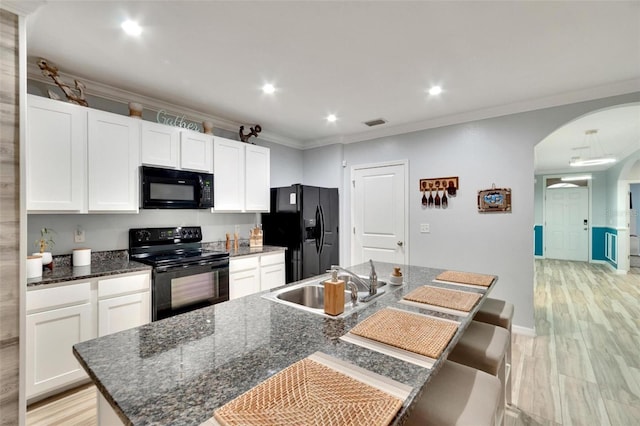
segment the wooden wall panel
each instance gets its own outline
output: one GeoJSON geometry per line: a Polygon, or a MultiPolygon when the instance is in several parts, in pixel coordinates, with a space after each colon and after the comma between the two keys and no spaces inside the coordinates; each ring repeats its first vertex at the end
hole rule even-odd
{"type": "Polygon", "coordinates": [[[18,48],[18,16],[0,8],[0,173],[0,247],[0,414],[0,424],[5,425],[14,425],[19,423],[19,301],[20,294],[19,261],[20,188],[19,155],[19,130],[18,79],[19,71],[18,48]]]}

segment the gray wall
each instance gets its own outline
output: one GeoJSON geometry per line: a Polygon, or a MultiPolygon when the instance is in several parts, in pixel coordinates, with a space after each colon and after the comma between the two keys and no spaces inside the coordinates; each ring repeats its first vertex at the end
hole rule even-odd
{"type": "Polygon", "coordinates": [[[344,148],[343,144],[335,144],[329,146],[306,150],[304,151],[303,156],[304,184],[323,187],[339,188],[340,194],[343,181],[343,169],[342,164],[344,148]]]}
{"type": "MultiPolygon", "coordinates": [[[[499,274],[500,280],[493,295],[516,304],[514,325],[534,329],[533,282],[533,253],[534,197],[533,150],[535,145],[560,126],[586,113],[609,106],[639,101],[640,93],[625,95],[433,129],[345,145],[342,160],[348,164],[343,176],[341,207],[341,229],[351,229],[350,216],[347,211],[350,204],[349,180],[351,167],[355,165],[409,159],[409,256],[411,264],[499,274]],[[418,179],[439,176],[460,176],[460,190],[457,197],[450,201],[448,210],[421,209],[418,179]],[[482,215],[477,213],[476,198],[478,189],[490,188],[495,183],[497,187],[511,187],[513,196],[513,213],[482,215]],[[432,231],[428,234],[419,234],[419,223],[429,223],[432,231]]],[[[305,176],[324,177],[327,183],[335,180],[327,174],[327,163],[310,159],[331,157],[334,147],[314,149],[314,156],[305,161],[305,176]]],[[[342,263],[349,264],[350,234],[343,231],[341,241],[342,263]]]]}

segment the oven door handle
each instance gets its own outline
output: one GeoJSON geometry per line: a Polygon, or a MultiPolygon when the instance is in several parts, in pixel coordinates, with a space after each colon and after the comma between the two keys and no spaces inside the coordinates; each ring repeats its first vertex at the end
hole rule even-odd
{"type": "Polygon", "coordinates": [[[213,261],[209,261],[205,260],[205,261],[177,265],[165,266],[161,266],[155,268],[158,273],[172,272],[186,269],[193,267],[205,266],[211,269],[228,268],[228,260],[213,261]]]}

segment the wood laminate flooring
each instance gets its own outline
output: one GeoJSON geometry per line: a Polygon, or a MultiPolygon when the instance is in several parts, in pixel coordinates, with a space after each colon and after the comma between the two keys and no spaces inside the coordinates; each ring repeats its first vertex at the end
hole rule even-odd
{"type": "Polygon", "coordinates": [[[640,425],[640,269],[634,267],[628,275],[617,275],[607,265],[555,260],[535,260],[535,289],[534,299],[536,338],[514,334],[512,344],[513,406],[508,409],[505,424],[509,426],[524,425],[602,425],[625,426],[640,425]]]}
{"type": "MultiPolygon", "coordinates": [[[[640,426],[640,269],[634,267],[628,275],[617,275],[605,265],[553,260],[535,260],[535,319],[537,336],[514,335],[512,349],[513,404],[507,411],[505,426],[538,425],[587,425],[640,426]]],[[[96,425],[96,388],[89,385],[30,406],[27,413],[27,425],[96,425]]]]}

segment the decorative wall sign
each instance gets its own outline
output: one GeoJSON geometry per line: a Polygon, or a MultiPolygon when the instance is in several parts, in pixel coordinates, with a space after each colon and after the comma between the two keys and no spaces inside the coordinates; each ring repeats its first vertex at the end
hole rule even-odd
{"type": "Polygon", "coordinates": [[[491,189],[479,190],[477,199],[478,211],[482,213],[505,212],[511,212],[511,188],[496,188],[494,184],[491,189]]]}
{"type": "Polygon", "coordinates": [[[420,179],[420,190],[422,193],[421,205],[425,208],[433,208],[431,207],[447,209],[448,208],[449,198],[457,196],[458,182],[458,177],[444,177],[438,178],[420,179]],[[430,195],[427,197],[427,191],[430,195]]]}
{"type": "Polygon", "coordinates": [[[157,112],[156,121],[159,123],[182,128],[196,131],[200,131],[200,126],[199,124],[186,119],[185,115],[180,116],[168,114],[165,110],[161,110],[157,112]]]}

